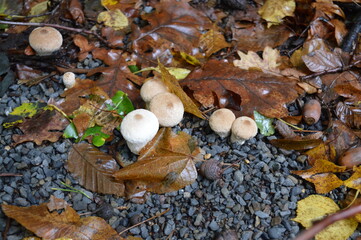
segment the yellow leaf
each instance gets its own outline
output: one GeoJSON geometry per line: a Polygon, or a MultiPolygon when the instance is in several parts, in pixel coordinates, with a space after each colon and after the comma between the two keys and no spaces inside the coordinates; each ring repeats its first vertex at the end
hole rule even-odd
{"type": "Polygon", "coordinates": [[[116,30],[119,30],[127,28],[129,26],[129,22],[127,17],[118,9],[114,9],[116,10],[112,10],[106,11],[99,13],[97,20],[99,23],[104,22],[104,25],[110,27],[111,27],[116,30]]]}
{"type": "Polygon", "coordinates": [[[182,102],[184,106],[185,111],[194,115],[200,118],[204,119],[204,118],[201,112],[197,106],[189,96],[185,93],[175,77],[169,73],[169,72],[158,60],[158,66],[161,72],[162,78],[162,80],[166,86],[170,89],[170,91],[179,97],[182,102]]]}
{"type": "Polygon", "coordinates": [[[223,34],[215,29],[210,29],[209,31],[201,36],[199,46],[204,50],[206,57],[208,57],[214,53],[222,49],[230,46],[230,44],[226,42],[223,34]]]}
{"type": "Polygon", "coordinates": [[[268,22],[267,26],[268,28],[272,26],[273,25],[279,25],[279,23],[281,23],[283,18],[287,16],[292,16],[295,10],[296,6],[296,4],[294,0],[267,0],[264,5],[260,8],[258,12],[261,16],[264,19],[268,22]]]}
{"type": "MultiPolygon", "coordinates": [[[[306,229],[312,226],[313,222],[318,221],[322,219],[326,216],[334,213],[340,210],[337,204],[330,198],[319,195],[311,195],[306,198],[302,200],[298,201],[297,213],[297,217],[292,220],[302,224],[306,229]]],[[[351,236],[356,229],[358,224],[354,218],[351,218],[338,221],[329,226],[316,235],[315,239],[318,240],[346,240],[350,236],[351,236]]]]}
{"type": "MultiPolygon", "coordinates": [[[[169,72],[172,75],[178,80],[180,80],[186,78],[190,72],[190,70],[184,68],[170,67],[166,67],[166,68],[169,72]]],[[[152,71],[150,70],[156,71],[160,73],[161,73],[159,67],[146,67],[148,68],[144,68],[136,72],[134,72],[135,74],[141,72],[148,71],[152,71]]]]}
{"type": "Polygon", "coordinates": [[[120,1],[116,0],[101,0],[102,7],[103,5],[106,9],[107,8],[110,6],[115,5],[120,1]]]}
{"type": "MultiPolygon", "coordinates": [[[[29,15],[38,15],[46,12],[48,8],[48,1],[44,1],[37,4],[31,8],[29,15]]],[[[47,17],[48,16],[43,16],[39,17],[33,18],[29,21],[32,22],[39,23],[44,21],[47,17]]]]}
{"type": "Polygon", "coordinates": [[[277,75],[279,75],[280,69],[279,71],[278,67],[280,64],[280,54],[278,50],[277,49],[273,49],[267,46],[264,50],[262,55],[263,59],[259,57],[257,53],[250,51],[246,54],[240,51],[238,51],[238,55],[239,55],[241,59],[239,60],[234,60],[234,62],[233,62],[235,66],[245,70],[256,69],[266,73],[271,73],[277,75]]]}
{"type": "Polygon", "coordinates": [[[350,188],[356,189],[357,190],[361,190],[361,166],[357,167],[358,166],[354,166],[353,170],[354,172],[351,177],[344,181],[344,185],[350,188]]]}

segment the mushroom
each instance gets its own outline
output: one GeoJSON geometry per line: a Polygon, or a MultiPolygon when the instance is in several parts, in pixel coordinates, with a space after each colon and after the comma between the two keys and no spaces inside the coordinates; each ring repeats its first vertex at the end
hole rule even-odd
{"type": "Polygon", "coordinates": [[[60,32],[54,28],[50,27],[38,27],[33,30],[29,36],[29,42],[30,46],[34,49],[39,56],[45,56],[50,55],[55,51],[59,50],[61,47],[63,40],[62,36],[60,32]]]}
{"type": "Polygon", "coordinates": [[[64,84],[67,89],[68,87],[68,89],[73,87],[74,86],[76,82],[75,78],[75,74],[72,72],[66,72],[65,74],[64,72],[63,79],[63,84],[64,84]]]}
{"type": "Polygon", "coordinates": [[[166,92],[167,93],[161,93],[153,97],[149,105],[149,110],[155,114],[155,115],[158,119],[160,125],[164,127],[172,127],[178,124],[183,118],[184,111],[184,107],[182,102],[175,94],[166,92]]]}
{"type": "Polygon", "coordinates": [[[237,142],[241,145],[247,140],[252,138],[256,136],[258,131],[257,125],[255,121],[251,118],[249,117],[243,116],[238,118],[233,122],[231,130],[232,134],[231,135],[231,139],[230,139],[232,143],[237,142]]]}
{"type": "Polygon", "coordinates": [[[126,141],[129,148],[134,154],[139,154],[140,150],[155,136],[159,128],[159,123],[157,117],[151,112],[147,110],[143,109],[137,109],[127,114],[122,121],[120,128],[122,136],[126,141]]]}
{"type": "Polygon", "coordinates": [[[209,124],[211,129],[222,138],[227,137],[230,133],[232,125],[232,124],[236,118],[234,114],[231,110],[225,108],[221,108],[212,113],[212,114],[209,119],[209,124]]]}
{"type": "Polygon", "coordinates": [[[147,80],[146,81],[142,86],[140,90],[140,93],[142,100],[148,104],[149,104],[152,98],[158,94],[166,92],[168,92],[168,89],[162,81],[158,78],[154,77],[147,80]]]}

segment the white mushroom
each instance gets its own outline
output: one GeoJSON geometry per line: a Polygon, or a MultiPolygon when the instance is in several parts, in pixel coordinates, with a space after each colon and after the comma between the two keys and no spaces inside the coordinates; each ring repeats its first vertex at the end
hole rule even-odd
{"type": "Polygon", "coordinates": [[[236,118],[234,114],[231,110],[225,108],[221,108],[212,113],[212,114],[209,119],[209,124],[211,129],[222,138],[229,136],[231,130],[232,124],[236,118]]]}
{"type": "Polygon", "coordinates": [[[139,154],[140,150],[155,136],[159,128],[159,123],[157,117],[151,112],[147,110],[143,109],[137,109],[127,114],[124,118],[122,122],[120,127],[121,133],[124,138],[127,142],[128,148],[135,154],[139,154]]]}
{"type": "Polygon", "coordinates": [[[61,47],[63,40],[62,36],[60,32],[54,28],[50,27],[38,27],[33,30],[29,36],[29,42],[30,46],[34,49],[39,56],[45,56],[50,55],[55,51],[59,50],[61,47]]]}
{"type": "Polygon", "coordinates": [[[258,129],[255,121],[251,118],[244,116],[238,118],[233,122],[231,130],[232,134],[231,135],[231,139],[230,139],[232,143],[237,142],[242,145],[245,141],[254,137],[257,135],[258,129]]]}
{"type": "Polygon", "coordinates": [[[76,81],[75,78],[75,74],[71,72],[66,72],[65,74],[64,72],[63,79],[63,84],[64,84],[66,88],[71,88],[75,85],[76,81]]]}
{"type": "Polygon", "coordinates": [[[168,92],[168,89],[162,81],[161,79],[155,77],[147,80],[142,86],[140,90],[140,95],[144,102],[149,103],[154,96],[161,93],[168,92]]]}
{"type": "Polygon", "coordinates": [[[178,124],[183,118],[184,111],[184,107],[182,101],[174,94],[166,92],[167,93],[161,93],[153,97],[151,101],[150,102],[149,107],[150,111],[154,113],[158,119],[160,125],[166,127],[172,127],[178,124]]]}

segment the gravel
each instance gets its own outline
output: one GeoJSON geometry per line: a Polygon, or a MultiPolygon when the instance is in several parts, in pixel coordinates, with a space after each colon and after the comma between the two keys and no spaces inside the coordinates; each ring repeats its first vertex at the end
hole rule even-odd
{"type": "MultiPolygon", "coordinates": [[[[315,192],[313,186],[290,174],[290,170],[298,170],[306,168],[306,158],[298,153],[278,149],[267,143],[269,138],[260,135],[241,146],[237,144],[230,144],[228,139],[222,139],[211,131],[206,121],[197,119],[187,115],[179,126],[175,127],[173,131],[185,131],[194,137],[205,154],[210,154],[211,158],[227,163],[240,163],[240,168],[228,168],[221,179],[212,182],[199,175],[196,182],[180,190],[160,195],[150,194],[145,203],[139,204],[109,195],[103,195],[86,191],[67,171],[64,166],[71,143],[67,140],[61,140],[55,143],[48,142],[38,146],[31,142],[11,147],[11,135],[20,133],[19,129],[6,129],[0,126],[0,172],[19,173],[24,176],[8,177],[0,177],[0,203],[27,206],[47,202],[51,195],[66,200],[80,213],[98,211],[105,202],[112,209],[106,218],[102,210],[95,213],[107,219],[112,227],[120,231],[130,226],[132,216],[138,214],[141,222],[169,208],[168,213],[129,230],[127,234],[149,239],[212,239],[217,233],[227,229],[235,229],[240,239],[293,239],[300,229],[297,223],[290,220],[295,217],[296,202],[315,192]],[[60,182],[65,182],[75,188],[84,191],[95,199],[102,199],[99,203],[81,194],[57,190],[53,188],[65,188],[60,182]]],[[[62,93],[63,87],[59,78],[54,81],[48,80],[36,86],[12,85],[0,102],[0,124],[12,110],[23,102],[47,101],[49,96],[56,97],[62,93]]],[[[8,239],[20,239],[33,235],[15,221],[11,221],[8,233],[8,239]]],[[[341,188],[333,191],[330,195],[335,199],[343,199],[345,189],[341,188]]],[[[80,63],[78,67],[99,67],[100,63],[89,58],[84,66],[80,63]]],[[[6,224],[6,217],[0,211],[0,232],[4,231],[6,224]]],[[[119,150],[128,156],[132,156],[124,145],[119,150]]]]}

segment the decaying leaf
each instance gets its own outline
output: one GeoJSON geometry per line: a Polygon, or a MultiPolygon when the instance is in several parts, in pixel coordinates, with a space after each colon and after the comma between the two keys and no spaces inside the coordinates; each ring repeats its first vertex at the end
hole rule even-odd
{"type": "Polygon", "coordinates": [[[299,138],[301,137],[297,136],[293,139],[274,139],[270,140],[270,143],[275,146],[281,148],[289,150],[306,150],[311,149],[321,144],[323,140],[319,139],[309,139],[305,138],[301,139],[299,138]]]}
{"type": "MultiPolygon", "coordinates": [[[[326,216],[334,213],[340,210],[339,206],[330,198],[318,195],[311,195],[302,200],[298,201],[297,213],[297,217],[292,220],[300,223],[307,228],[311,227],[314,222],[320,220],[326,216]]],[[[331,239],[336,240],[345,240],[349,238],[353,233],[356,229],[358,224],[354,218],[349,218],[338,221],[329,226],[317,234],[315,238],[317,240],[327,240],[331,239]]]]}
{"type": "Polygon", "coordinates": [[[168,88],[172,92],[179,97],[182,102],[184,106],[184,110],[198,117],[203,119],[204,118],[202,114],[197,106],[193,101],[184,91],[177,80],[159,61],[158,66],[161,72],[162,78],[161,78],[164,83],[168,88]]]}
{"type": "Polygon", "coordinates": [[[277,49],[273,49],[267,46],[264,50],[263,53],[262,57],[263,59],[260,58],[256,52],[250,51],[246,54],[240,51],[237,52],[239,56],[242,59],[238,60],[234,60],[233,64],[241,69],[246,70],[254,69],[257,70],[262,71],[265,73],[279,74],[280,70],[278,68],[280,64],[280,59],[281,57],[279,52],[277,49]]]}
{"type": "Polygon", "coordinates": [[[329,161],[331,162],[335,161],[336,157],[336,151],[333,145],[322,143],[316,147],[307,151],[307,152],[304,154],[308,156],[308,162],[312,167],[316,161],[319,160],[329,161]]]}
{"type": "Polygon", "coordinates": [[[199,43],[200,48],[205,52],[205,56],[208,57],[212,55],[214,53],[222,49],[230,46],[230,44],[226,42],[223,34],[215,27],[211,28],[207,33],[201,35],[199,43]]]}
{"type": "Polygon", "coordinates": [[[99,13],[97,20],[99,23],[104,22],[104,25],[110,27],[111,27],[116,30],[119,30],[127,28],[129,26],[129,22],[127,17],[123,14],[121,10],[117,9],[113,10],[106,11],[99,13]]]}
{"type": "Polygon", "coordinates": [[[292,173],[298,175],[304,179],[310,182],[314,183],[315,187],[317,193],[324,194],[329,192],[334,189],[343,185],[343,181],[337,177],[334,173],[338,173],[346,171],[346,167],[342,166],[338,166],[332,162],[322,159],[317,159],[314,164],[310,169],[297,171],[292,171],[292,173]]]}
{"type": "Polygon", "coordinates": [[[260,8],[258,12],[262,17],[264,19],[268,22],[268,27],[272,26],[273,25],[277,25],[281,23],[283,18],[287,16],[292,16],[295,10],[296,6],[296,4],[294,0],[266,0],[265,4],[260,8]]]}
{"type": "Polygon", "coordinates": [[[24,121],[25,118],[30,118],[34,116],[42,110],[47,107],[46,103],[37,102],[39,103],[24,103],[20,106],[15,108],[4,121],[3,126],[6,128],[12,127],[24,121]]]}
{"type": "Polygon", "coordinates": [[[280,118],[288,115],[288,111],[285,107],[285,104],[293,101],[302,91],[297,85],[295,80],[290,78],[274,76],[257,71],[246,71],[233,66],[227,63],[215,60],[210,60],[201,68],[196,69],[189,74],[185,79],[179,82],[184,88],[188,88],[196,100],[206,107],[215,106],[230,108],[239,111],[244,115],[252,116],[254,109],[267,117],[274,118],[280,118]]]}
{"type": "Polygon", "coordinates": [[[344,181],[344,185],[350,188],[354,189],[359,190],[361,191],[361,166],[354,166],[353,170],[354,172],[351,177],[344,181]]]}
{"type": "Polygon", "coordinates": [[[158,193],[162,193],[174,191],[184,187],[194,182],[197,178],[197,171],[194,164],[195,159],[200,152],[199,148],[195,146],[190,136],[184,132],[177,134],[173,133],[170,128],[161,128],[155,138],[143,148],[137,161],[134,163],[118,171],[113,175],[117,180],[126,182],[127,191],[134,193],[136,189],[141,189],[143,192],[144,186],[147,191],[158,193]]]}
{"type": "Polygon", "coordinates": [[[7,216],[14,219],[26,228],[44,239],[48,239],[67,238],[81,240],[120,240],[122,239],[115,230],[108,225],[104,219],[92,216],[91,217],[81,218],[74,209],[67,205],[65,201],[60,199],[52,198],[52,201],[57,201],[57,207],[62,200],[64,204],[63,212],[59,214],[57,211],[51,211],[49,208],[49,204],[51,206],[55,203],[44,203],[38,206],[20,207],[2,204],[2,210],[7,216]]]}
{"type": "Polygon", "coordinates": [[[168,65],[172,60],[171,50],[174,49],[175,51],[184,52],[191,54],[193,50],[199,47],[199,39],[201,35],[201,30],[210,29],[212,25],[211,22],[204,13],[191,7],[188,2],[184,0],[180,1],[167,1],[163,0],[155,4],[156,11],[142,17],[149,22],[149,25],[132,32],[131,38],[133,43],[132,47],[135,53],[142,56],[155,65],[158,58],[163,64],[168,65]]]}
{"type": "Polygon", "coordinates": [[[302,56],[302,58],[308,69],[314,72],[321,72],[344,66],[343,65],[343,64],[341,56],[340,51],[336,51],[332,52],[324,49],[322,50],[315,50],[310,53],[306,55],[302,56]]]}
{"type": "Polygon", "coordinates": [[[78,55],[78,60],[81,61],[82,61],[88,56],[89,52],[96,48],[96,44],[94,43],[89,43],[88,39],[85,37],[79,34],[78,34],[73,37],[73,41],[76,46],[79,47],[80,51],[78,55]]]}
{"type": "Polygon", "coordinates": [[[33,117],[25,120],[20,124],[17,127],[21,129],[24,134],[23,135],[15,134],[13,136],[13,140],[15,141],[15,145],[28,141],[34,141],[37,145],[41,145],[43,141],[49,140],[47,141],[55,142],[62,136],[63,132],[62,132],[69,123],[67,119],[61,114],[57,111],[53,110],[46,110],[41,112],[33,117]]]}
{"type": "Polygon", "coordinates": [[[68,169],[75,177],[79,178],[79,183],[89,190],[105,194],[113,194],[121,197],[124,196],[124,184],[119,181],[115,182],[111,175],[119,169],[119,168],[115,160],[111,156],[107,154],[102,152],[90,144],[84,143],[74,144],[72,149],[70,150],[67,165],[68,169]]]}

